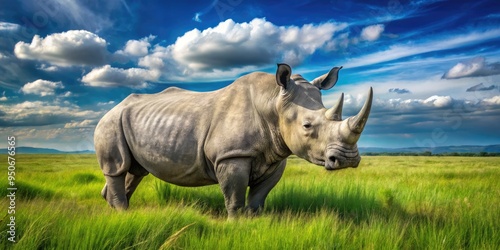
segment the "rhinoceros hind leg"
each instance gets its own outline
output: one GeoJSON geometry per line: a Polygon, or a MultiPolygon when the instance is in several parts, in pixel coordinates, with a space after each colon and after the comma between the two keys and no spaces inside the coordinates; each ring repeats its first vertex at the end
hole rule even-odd
{"type": "Polygon", "coordinates": [[[124,174],[118,176],[105,176],[106,180],[106,183],[103,189],[101,194],[106,200],[110,206],[118,210],[126,210],[128,207],[128,201],[126,196],[125,187],[125,179],[126,175],[124,174]]]}
{"type": "Polygon", "coordinates": [[[130,199],[137,187],[144,177],[150,173],[144,168],[132,157],[131,166],[126,175],[125,182],[125,189],[127,200],[130,204],[130,199]]]}
{"type": "Polygon", "coordinates": [[[136,189],[137,187],[144,177],[144,175],[140,176],[141,175],[136,175],[129,173],[127,173],[125,181],[125,189],[127,201],[129,203],[132,195],[136,189]]]}
{"type": "Polygon", "coordinates": [[[106,182],[101,192],[101,196],[106,200],[107,190],[107,185],[106,182]]]}

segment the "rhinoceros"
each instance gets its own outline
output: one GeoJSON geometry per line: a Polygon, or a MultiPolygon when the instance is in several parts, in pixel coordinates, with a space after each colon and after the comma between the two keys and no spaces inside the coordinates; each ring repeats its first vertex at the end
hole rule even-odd
{"type": "Polygon", "coordinates": [[[369,116],[373,95],[371,86],[366,101],[360,112],[355,116],[342,121],[343,93],[335,106],[327,110],[323,105],[320,90],[330,89],[336,84],[340,67],[335,67],[310,83],[298,74],[291,75],[291,66],[279,63],[275,74],[256,72],[242,76],[226,87],[212,92],[194,92],[172,87],[155,94],[132,94],[104,115],[96,127],[94,137],[96,154],[106,181],[101,194],[111,207],[121,210],[128,208],[130,198],[143,178],[149,173],[166,182],[189,187],[219,184],[225,200],[225,206],[229,217],[235,217],[243,211],[258,212],[263,208],[267,195],[280,179],[284,171],[287,157],[293,154],[310,162],[325,167],[328,171],[351,167],[357,167],[361,159],[356,144],[369,116]]]}

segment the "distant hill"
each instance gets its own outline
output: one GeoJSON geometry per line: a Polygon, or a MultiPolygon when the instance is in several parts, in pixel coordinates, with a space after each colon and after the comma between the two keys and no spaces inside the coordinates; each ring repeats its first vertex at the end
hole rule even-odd
{"type": "Polygon", "coordinates": [[[493,153],[500,153],[500,144],[498,145],[491,145],[483,146],[473,145],[451,146],[443,146],[430,148],[426,147],[418,147],[396,148],[389,148],[367,147],[360,147],[359,149],[360,153],[415,153],[432,152],[432,154],[455,153],[478,153],[482,152],[493,153]]]}
{"type": "MultiPolygon", "coordinates": [[[[16,154],[83,154],[96,153],[93,151],[88,150],[80,151],[62,151],[54,149],[46,148],[26,147],[16,147],[16,154]]],[[[3,148],[1,149],[0,150],[0,154],[7,154],[7,148],[3,148]]]]}

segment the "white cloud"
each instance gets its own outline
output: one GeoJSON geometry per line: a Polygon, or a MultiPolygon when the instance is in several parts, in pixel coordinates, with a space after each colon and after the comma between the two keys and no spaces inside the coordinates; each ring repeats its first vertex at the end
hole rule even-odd
{"type": "Polygon", "coordinates": [[[37,81],[27,83],[21,88],[21,92],[25,94],[33,94],[37,95],[44,96],[54,95],[56,89],[60,89],[64,88],[63,84],[60,82],[54,82],[40,79],[36,80],[37,81]]]}
{"type": "Polygon", "coordinates": [[[72,128],[66,129],[58,125],[47,125],[49,126],[27,127],[0,127],[0,134],[6,135],[10,135],[14,134],[18,137],[24,139],[19,141],[19,146],[25,146],[45,148],[53,148],[66,151],[72,151],[93,150],[93,136],[94,128],[89,127],[81,128],[72,128]]]}
{"type": "Polygon", "coordinates": [[[87,119],[98,119],[103,115],[103,111],[82,110],[79,106],[66,102],[62,103],[38,101],[25,101],[21,103],[5,105],[0,104],[0,113],[6,114],[0,117],[0,123],[4,126],[42,126],[54,124],[65,124],[71,122],[79,121],[87,119]]]}
{"type": "Polygon", "coordinates": [[[72,30],[65,32],[52,34],[42,39],[38,34],[34,36],[31,43],[19,42],[15,45],[14,53],[18,58],[23,59],[37,60],[46,61],[54,65],[66,67],[68,66],[81,65],[100,65],[104,64],[106,57],[108,53],[106,48],[107,46],[106,41],[93,33],[83,30],[72,30]]]}
{"type": "Polygon", "coordinates": [[[82,78],[82,82],[89,86],[100,87],[112,87],[123,86],[135,88],[143,88],[148,86],[146,81],[153,81],[159,77],[154,71],[140,68],[136,68],[124,69],[111,67],[110,65],[106,65],[99,68],[94,69],[82,78]]]}
{"type": "Polygon", "coordinates": [[[73,122],[67,123],[64,125],[64,128],[78,128],[93,127],[98,123],[96,122],[98,121],[94,120],[85,119],[85,120],[77,122],[73,122]]]}
{"type": "Polygon", "coordinates": [[[60,96],[62,97],[69,97],[73,95],[72,92],[68,91],[66,92],[65,93],[60,96]]]}
{"type": "Polygon", "coordinates": [[[172,55],[177,62],[193,70],[209,70],[215,68],[221,69],[235,66],[257,65],[267,63],[280,59],[294,65],[298,64],[305,58],[324,46],[332,37],[335,32],[344,28],[344,25],[329,22],[317,25],[306,24],[301,27],[293,26],[277,26],[263,19],[257,18],[248,23],[236,23],[230,19],[220,23],[215,27],[200,31],[195,29],[178,38],[172,48],[172,55]]]}
{"type": "Polygon", "coordinates": [[[439,108],[452,106],[454,99],[449,96],[440,96],[434,95],[436,96],[432,96],[423,101],[423,104],[430,105],[439,108]]]}
{"type": "Polygon", "coordinates": [[[111,101],[107,102],[99,102],[98,101],[97,106],[101,106],[114,105],[115,103],[115,101],[111,101]]]}
{"type": "Polygon", "coordinates": [[[306,24],[300,27],[296,26],[277,26],[259,17],[249,22],[237,23],[229,19],[212,28],[208,28],[202,31],[194,29],[177,38],[175,43],[166,47],[156,45],[150,54],[139,59],[139,65],[160,73],[159,81],[186,80],[210,80],[215,79],[220,80],[234,77],[241,73],[256,69],[262,66],[277,62],[285,62],[291,65],[297,65],[319,50],[331,49],[331,42],[337,32],[346,28],[348,24],[329,22],[318,24],[306,24]]]}
{"type": "Polygon", "coordinates": [[[0,31],[13,31],[18,30],[21,26],[17,24],[13,23],[5,22],[0,22],[0,31]]]}
{"type": "Polygon", "coordinates": [[[151,46],[150,42],[154,40],[157,36],[150,35],[150,36],[143,38],[139,40],[129,40],[124,47],[123,50],[118,50],[118,51],[114,53],[118,55],[128,56],[139,57],[148,55],[148,51],[151,46]]]}
{"type": "Polygon", "coordinates": [[[484,99],[483,102],[488,105],[500,105],[500,96],[495,96],[491,98],[484,99]]]}
{"type": "Polygon", "coordinates": [[[54,72],[59,70],[60,69],[56,66],[52,65],[50,66],[46,64],[42,64],[38,69],[48,72],[54,72]]]}
{"type": "Polygon", "coordinates": [[[500,74],[500,62],[490,64],[486,62],[484,57],[478,56],[466,61],[458,63],[450,69],[443,75],[442,79],[456,79],[466,77],[484,76],[500,74]]]}
{"type": "Polygon", "coordinates": [[[385,28],[383,24],[378,24],[374,25],[368,26],[362,29],[361,34],[361,39],[368,41],[373,41],[378,40],[385,28]]]}

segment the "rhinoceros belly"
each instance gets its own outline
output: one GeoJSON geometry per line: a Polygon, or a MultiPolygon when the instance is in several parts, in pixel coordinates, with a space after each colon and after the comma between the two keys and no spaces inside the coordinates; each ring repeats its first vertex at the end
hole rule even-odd
{"type": "Polygon", "coordinates": [[[126,139],[134,158],[147,170],[155,176],[167,182],[184,186],[198,186],[215,184],[216,180],[213,174],[213,168],[205,159],[203,147],[209,125],[205,116],[197,106],[188,98],[181,99],[177,98],[160,98],[162,99],[142,102],[127,108],[122,115],[122,123],[126,139]]]}

